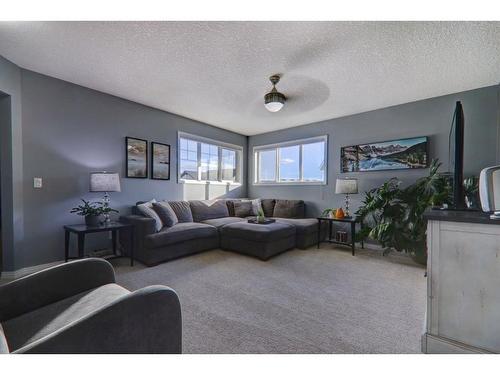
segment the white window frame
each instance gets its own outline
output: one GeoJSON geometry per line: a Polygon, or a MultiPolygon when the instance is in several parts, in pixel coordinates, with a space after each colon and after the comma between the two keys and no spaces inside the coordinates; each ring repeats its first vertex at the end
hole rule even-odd
{"type": "Polygon", "coordinates": [[[253,154],[254,168],[253,185],[262,185],[266,186],[279,185],[281,186],[286,185],[327,185],[328,177],[328,135],[314,137],[271,144],[254,146],[252,150],[253,154]],[[319,142],[325,142],[324,153],[324,161],[325,165],[324,176],[324,181],[280,181],[280,148],[294,146],[299,146],[299,178],[303,179],[303,161],[302,159],[303,147],[301,146],[319,142]],[[275,172],[276,180],[267,182],[265,181],[259,181],[259,169],[260,165],[259,154],[260,151],[267,151],[269,150],[275,150],[276,154],[276,170],[275,172]]]}
{"type": "Polygon", "coordinates": [[[183,132],[178,132],[177,141],[177,177],[178,183],[194,184],[235,185],[242,185],[243,154],[243,147],[241,146],[228,143],[205,137],[183,132]],[[181,162],[181,147],[180,143],[181,138],[187,139],[193,141],[198,142],[198,150],[197,154],[198,162],[198,179],[194,180],[182,179],[180,176],[181,170],[180,166],[181,162]],[[201,180],[201,147],[200,142],[216,146],[218,147],[218,180],[201,180]],[[236,180],[234,181],[221,179],[222,165],[222,148],[235,151],[236,159],[236,180]]]}

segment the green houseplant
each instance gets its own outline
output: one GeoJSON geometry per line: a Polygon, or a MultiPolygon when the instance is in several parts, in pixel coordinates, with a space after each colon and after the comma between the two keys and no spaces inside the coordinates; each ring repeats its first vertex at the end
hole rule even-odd
{"type": "Polygon", "coordinates": [[[102,216],[107,213],[114,212],[118,212],[117,210],[113,209],[106,205],[102,202],[92,202],[81,199],[82,202],[83,203],[71,209],[70,213],[75,213],[80,216],[84,216],[86,225],[91,226],[99,226],[102,222],[102,216]]]}
{"type": "Polygon", "coordinates": [[[335,217],[336,209],[334,208],[328,208],[323,211],[321,215],[323,217],[335,217]]]}
{"type": "Polygon", "coordinates": [[[451,188],[446,179],[437,172],[441,164],[437,160],[433,160],[430,166],[428,176],[418,179],[415,183],[405,188],[401,188],[401,181],[395,178],[390,179],[381,186],[367,192],[361,206],[355,214],[363,221],[363,228],[358,235],[358,240],[364,240],[370,238],[380,243],[383,247],[385,253],[394,250],[410,253],[416,262],[425,264],[427,256],[426,239],[426,223],[422,215],[430,206],[438,206],[451,203],[451,188]]]}
{"type": "Polygon", "coordinates": [[[479,193],[479,177],[476,176],[472,176],[464,179],[464,187],[465,199],[467,208],[479,208],[480,204],[479,193]]]}
{"type": "Polygon", "coordinates": [[[265,217],[264,212],[262,208],[263,207],[259,207],[257,213],[257,222],[262,223],[266,222],[265,221],[265,217]]]}

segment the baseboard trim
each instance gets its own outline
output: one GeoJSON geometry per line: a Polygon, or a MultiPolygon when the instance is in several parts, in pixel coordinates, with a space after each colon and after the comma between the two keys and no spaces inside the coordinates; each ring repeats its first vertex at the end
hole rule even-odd
{"type": "Polygon", "coordinates": [[[426,333],[422,337],[422,352],[430,354],[494,354],[494,352],[472,346],[456,341],[442,337],[426,333]]]}
{"type": "Polygon", "coordinates": [[[23,277],[32,273],[37,272],[50,267],[63,263],[63,261],[55,261],[57,262],[48,263],[29,267],[18,269],[20,270],[10,271],[5,271],[1,272],[0,279],[5,280],[13,280],[18,278],[23,277]]]}

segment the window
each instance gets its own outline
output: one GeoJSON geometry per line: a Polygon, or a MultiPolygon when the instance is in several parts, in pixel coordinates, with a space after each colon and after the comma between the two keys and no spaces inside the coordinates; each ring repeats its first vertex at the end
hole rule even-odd
{"type": "Polygon", "coordinates": [[[219,180],[218,174],[219,170],[219,147],[217,146],[205,143],[201,143],[201,157],[200,161],[201,171],[201,175],[200,179],[206,181],[206,180],[215,181],[219,180]]]}
{"type": "Polygon", "coordinates": [[[254,183],[259,184],[326,184],[327,150],[327,136],[323,136],[313,138],[294,141],[271,145],[254,147],[255,173],[254,183]]]}
{"type": "Polygon", "coordinates": [[[276,150],[262,150],[259,154],[259,164],[258,168],[260,172],[259,177],[260,175],[259,181],[264,182],[272,182],[276,180],[276,150]]]}
{"type": "Polygon", "coordinates": [[[237,151],[225,148],[222,148],[222,167],[221,171],[222,173],[222,180],[229,181],[236,181],[236,152],[237,151]]]}
{"type": "Polygon", "coordinates": [[[180,176],[181,179],[192,180],[198,180],[198,149],[197,142],[186,139],[180,138],[180,166],[179,170],[181,171],[180,176]]]}
{"type": "Polygon", "coordinates": [[[300,147],[302,147],[298,145],[294,146],[278,148],[279,164],[279,182],[295,182],[300,181],[300,147]]]}
{"type": "Polygon", "coordinates": [[[230,145],[213,140],[184,133],[179,133],[179,160],[178,164],[179,180],[186,181],[239,182],[239,175],[242,147],[230,145]]]}

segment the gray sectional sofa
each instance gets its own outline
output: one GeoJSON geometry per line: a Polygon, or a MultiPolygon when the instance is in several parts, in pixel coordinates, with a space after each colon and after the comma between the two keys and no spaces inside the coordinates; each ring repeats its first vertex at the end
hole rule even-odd
{"type": "MultiPolygon", "coordinates": [[[[156,202],[149,205],[151,209],[143,210],[145,202],[139,202],[132,209],[133,215],[122,216],[120,220],[134,225],[135,231],[134,258],[151,267],[162,262],[208,250],[219,248],[257,257],[264,260],[295,247],[304,249],[316,244],[318,239],[318,221],[314,218],[305,218],[305,203],[299,200],[263,199],[259,201],[266,217],[277,219],[276,223],[265,225],[247,223],[249,218],[255,216],[255,200],[252,205],[245,200],[235,199],[223,199],[212,201],[194,201],[156,202]],[[158,212],[159,216],[152,212],[166,207],[170,213],[158,212]],[[158,225],[159,219],[164,225],[158,225]],[[157,205],[162,204],[163,208],[157,205]]],[[[130,237],[125,234],[119,239],[126,254],[130,251],[130,237]]],[[[321,236],[325,236],[326,228],[321,227],[321,236]]]]}

